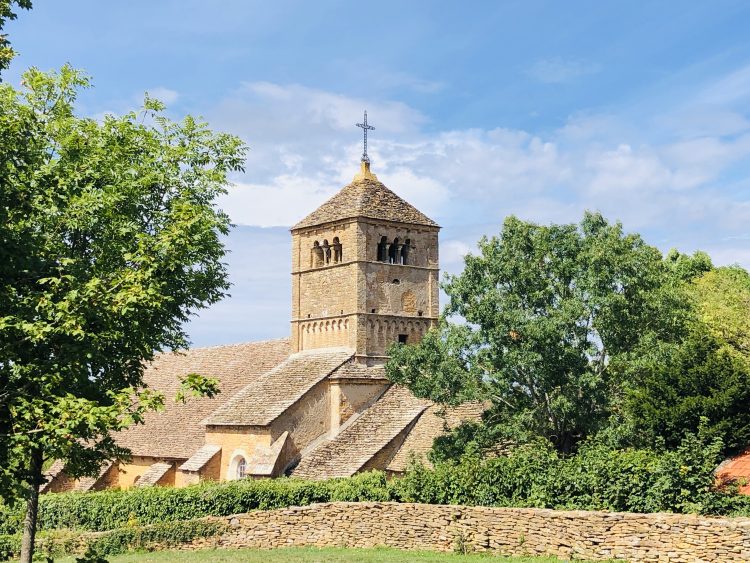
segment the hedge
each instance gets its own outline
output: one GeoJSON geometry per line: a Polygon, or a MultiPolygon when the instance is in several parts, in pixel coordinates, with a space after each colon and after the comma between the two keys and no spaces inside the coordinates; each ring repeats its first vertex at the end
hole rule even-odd
{"type": "MultiPolygon", "coordinates": [[[[71,529],[97,531],[169,522],[193,520],[205,516],[224,516],[258,509],[263,510],[336,501],[387,501],[608,511],[697,513],[720,515],[750,515],[750,497],[737,494],[736,487],[716,489],[714,471],[719,457],[720,443],[707,443],[689,435],[678,449],[660,452],[640,449],[614,449],[595,442],[585,444],[575,456],[562,457],[543,443],[517,448],[511,455],[487,459],[467,456],[456,462],[443,462],[431,468],[416,464],[402,477],[388,481],[382,472],[363,473],[349,478],[315,482],[288,478],[209,483],[182,488],[139,488],[122,491],[114,490],[91,493],[44,494],[40,501],[39,526],[41,530],[71,529]]],[[[11,509],[0,507],[0,534],[16,534],[21,530],[22,508],[11,509]]]]}
{"type": "MultiPolygon", "coordinates": [[[[215,537],[226,531],[227,525],[223,522],[200,520],[170,522],[145,526],[131,526],[99,533],[88,537],[78,532],[72,531],[39,533],[36,543],[36,551],[40,556],[54,558],[72,554],[85,554],[87,560],[94,560],[131,551],[173,547],[189,542],[197,538],[215,537]]],[[[0,536],[0,561],[19,556],[21,543],[20,535],[0,536]]]]}
{"type": "MultiPolygon", "coordinates": [[[[340,501],[391,500],[384,473],[374,472],[357,475],[350,478],[325,481],[307,481],[285,478],[270,480],[246,480],[217,483],[210,482],[183,488],[136,488],[123,491],[113,490],[89,493],[64,493],[43,495],[40,499],[38,524],[40,530],[69,529],[100,531],[124,527],[194,519],[209,515],[222,516],[259,509],[264,510],[319,502],[340,501]]],[[[0,534],[14,534],[20,532],[22,525],[22,514],[20,507],[13,510],[6,508],[0,509],[0,534]]]]}

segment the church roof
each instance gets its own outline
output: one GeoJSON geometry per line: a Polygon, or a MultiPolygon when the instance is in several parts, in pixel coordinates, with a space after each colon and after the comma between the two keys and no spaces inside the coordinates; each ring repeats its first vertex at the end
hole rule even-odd
{"type": "Polygon", "coordinates": [[[204,443],[205,430],[201,423],[203,419],[229,400],[239,391],[282,362],[291,353],[288,338],[240,344],[192,349],[179,353],[164,353],[159,355],[147,366],[144,376],[145,383],[151,388],[161,391],[166,398],[164,411],[146,413],[144,424],[134,426],[115,434],[118,445],[129,448],[133,455],[180,459],[189,459],[204,443]],[[184,404],[174,401],[182,377],[195,373],[219,379],[220,393],[212,398],[189,398],[184,404]]]}
{"type": "Polygon", "coordinates": [[[416,455],[421,462],[426,462],[426,455],[432,448],[435,438],[445,433],[446,428],[453,429],[465,421],[480,421],[483,412],[489,407],[481,402],[469,402],[453,407],[444,407],[436,404],[429,407],[422,415],[408,434],[403,443],[388,464],[386,470],[401,473],[405,472],[412,456],[416,455]]]}
{"type": "Polygon", "coordinates": [[[356,418],[352,417],[351,422],[342,427],[341,432],[332,439],[322,443],[301,460],[297,467],[293,470],[293,476],[306,479],[321,479],[350,476],[362,469],[373,457],[384,449],[401,433],[408,430],[410,424],[430,406],[430,402],[413,396],[408,389],[393,384],[377,402],[356,418]]]}
{"type": "Polygon", "coordinates": [[[295,230],[349,218],[362,217],[395,222],[417,224],[438,227],[436,223],[385,186],[369,169],[369,163],[362,163],[362,173],[355,176],[354,180],[318,208],[291,228],[295,230]]]}
{"type": "Polygon", "coordinates": [[[306,393],[316,384],[323,380],[333,371],[349,360],[353,354],[351,350],[343,348],[322,348],[295,353],[290,356],[282,363],[243,389],[203,421],[205,425],[266,426],[272,422],[306,393]]]}

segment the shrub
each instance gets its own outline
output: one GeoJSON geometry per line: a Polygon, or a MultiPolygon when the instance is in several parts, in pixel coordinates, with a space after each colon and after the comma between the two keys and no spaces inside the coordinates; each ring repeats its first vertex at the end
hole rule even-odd
{"type": "MultiPolygon", "coordinates": [[[[113,490],[89,493],[67,493],[44,495],[40,498],[39,529],[46,530],[67,528],[94,531],[100,531],[131,526],[196,519],[208,515],[222,516],[259,509],[264,510],[293,506],[301,506],[319,502],[340,501],[388,500],[390,496],[383,473],[373,472],[360,474],[350,478],[324,481],[306,481],[285,478],[270,480],[246,480],[218,483],[208,483],[182,488],[137,488],[123,491],[113,490]]],[[[20,531],[22,520],[18,510],[0,508],[0,533],[14,534],[20,531]]]]}
{"type": "Polygon", "coordinates": [[[615,449],[594,441],[584,444],[576,456],[562,457],[543,442],[519,448],[509,456],[482,460],[471,455],[456,462],[443,462],[430,469],[418,464],[410,468],[405,477],[392,482],[392,498],[412,502],[586,510],[641,512],[670,512],[739,515],[750,515],[750,497],[739,495],[731,488],[721,490],[716,488],[714,470],[720,457],[721,441],[706,442],[702,437],[689,434],[676,450],[659,452],[645,449],[615,449]]]}
{"type": "MultiPolygon", "coordinates": [[[[227,529],[227,525],[223,522],[200,520],[171,522],[146,526],[131,526],[108,531],[92,537],[85,537],[79,532],[67,531],[42,532],[36,539],[36,550],[40,555],[50,558],[56,558],[75,553],[85,553],[85,560],[95,561],[110,556],[136,550],[144,550],[176,546],[198,538],[207,538],[219,535],[227,529]]],[[[0,536],[0,560],[9,560],[20,553],[21,539],[19,534],[10,536],[0,536]]]]}

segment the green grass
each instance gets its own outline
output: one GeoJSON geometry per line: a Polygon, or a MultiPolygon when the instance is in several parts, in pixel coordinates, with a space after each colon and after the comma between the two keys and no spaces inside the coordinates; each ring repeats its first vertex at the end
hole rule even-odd
{"type": "MultiPolygon", "coordinates": [[[[478,554],[464,555],[418,551],[405,551],[387,548],[361,549],[339,548],[284,548],[271,550],[241,549],[230,549],[204,550],[189,552],[166,551],[145,553],[141,552],[108,557],[111,563],[159,563],[163,562],[194,563],[207,561],[227,563],[241,562],[246,563],[346,563],[350,562],[365,563],[394,563],[415,561],[433,563],[457,563],[463,561],[472,562],[482,560],[503,563],[552,563],[561,561],[555,558],[543,557],[502,557],[478,554]]],[[[67,563],[74,561],[73,557],[58,560],[67,563]]]]}

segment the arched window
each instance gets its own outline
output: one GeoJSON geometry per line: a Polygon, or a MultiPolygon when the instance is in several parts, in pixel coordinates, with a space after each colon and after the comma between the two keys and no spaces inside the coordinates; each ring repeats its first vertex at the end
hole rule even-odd
{"type": "Polygon", "coordinates": [[[312,250],[312,267],[321,267],[324,263],[324,249],[320,245],[318,241],[315,241],[312,250]]]}
{"type": "Polygon", "coordinates": [[[334,263],[340,263],[343,259],[343,250],[342,245],[338,237],[333,237],[333,253],[334,263]]]}
{"type": "Polygon", "coordinates": [[[406,238],[408,239],[405,239],[404,244],[401,250],[401,263],[405,265],[408,263],[408,260],[410,248],[410,239],[406,238]]]}
{"type": "Polygon", "coordinates": [[[387,241],[387,237],[382,236],[380,241],[377,247],[377,260],[381,262],[388,262],[388,256],[387,249],[388,245],[387,241]]]}
{"type": "Polygon", "coordinates": [[[322,247],[324,254],[325,259],[324,257],[325,264],[329,264],[331,260],[331,248],[329,244],[327,239],[324,239],[323,242],[322,247]]]}
{"type": "Polygon", "coordinates": [[[398,236],[396,237],[393,242],[390,246],[388,253],[388,262],[392,264],[400,264],[400,251],[401,247],[398,236]]]}
{"type": "Polygon", "coordinates": [[[247,475],[247,463],[244,457],[239,459],[236,466],[236,479],[244,479],[247,475]]]}

